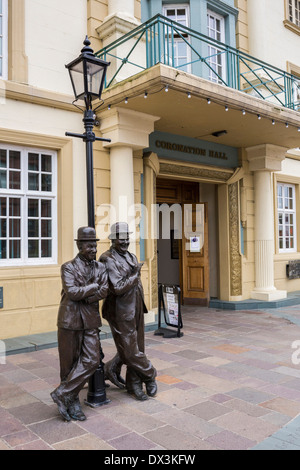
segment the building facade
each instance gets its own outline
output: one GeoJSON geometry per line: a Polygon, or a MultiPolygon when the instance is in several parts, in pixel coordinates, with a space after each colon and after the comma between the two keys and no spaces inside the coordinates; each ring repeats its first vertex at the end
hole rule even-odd
{"type": "Polygon", "coordinates": [[[236,303],[249,300],[268,301],[285,299],[287,295],[300,290],[300,100],[300,65],[298,55],[300,40],[300,4],[298,0],[274,0],[271,8],[267,0],[126,0],[72,0],[46,2],[42,0],[1,0],[1,12],[0,147],[0,235],[1,339],[55,330],[60,291],[60,265],[77,253],[74,241],[78,227],[87,223],[87,201],[84,142],[64,135],[66,131],[82,133],[82,112],[73,105],[71,86],[65,65],[79,55],[86,33],[97,56],[110,62],[101,102],[96,104],[95,134],[111,142],[94,142],[95,223],[99,237],[98,255],[107,249],[110,223],[126,219],[131,229],[131,249],[143,263],[142,276],[149,313],[146,322],[155,321],[159,284],[180,285],[184,304],[213,305],[213,301],[236,303]]]}

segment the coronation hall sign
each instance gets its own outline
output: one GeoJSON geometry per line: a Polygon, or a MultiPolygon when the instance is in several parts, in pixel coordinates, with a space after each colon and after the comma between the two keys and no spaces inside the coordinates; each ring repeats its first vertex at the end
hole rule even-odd
{"type": "Polygon", "coordinates": [[[152,151],[162,158],[210,165],[230,168],[234,168],[238,166],[238,152],[236,148],[201,140],[156,131],[149,135],[149,148],[145,151],[152,151]]]}

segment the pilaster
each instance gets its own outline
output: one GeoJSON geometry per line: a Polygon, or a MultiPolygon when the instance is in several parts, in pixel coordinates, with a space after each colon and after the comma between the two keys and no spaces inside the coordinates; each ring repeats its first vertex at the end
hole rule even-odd
{"type": "Polygon", "coordinates": [[[157,241],[153,234],[156,233],[156,217],[153,217],[152,209],[156,203],[156,178],[159,173],[160,166],[158,157],[153,151],[145,154],[143,158],[144,168],[144,201],[146,208],[145,233],[146,240],[145,241],[145,255],[149,270],[149,295],[151,308],[156,308],[158,301],[158,294],[157,263],[157,241]]]}
{"type": "MultiPolygon", "coordinates": [[[[100,129],[104,138],[111,139],[111,142],[104,142],[103,146],[110,149],[110,175],[111,197],[111,223],[118,221],[123,221],[128,223],[132,233],[131,240],[135,242],[136,225],[134,205],[134,186],[133,151],[143,149],[149,147],[149,135],[154,129],[154,124],[158,117],[149,115],[117,107],[109,111],[105,111],[100,118],[100,129]]],[[[135,243],[131,243],[131,251],[135,251],[135,243]]]]}
{"type": "MultiPolygon", "coordinates": [[[[135,0],[108,0],[108,16],[104,18],[103,22],[96,30],[99,37],[102,41],[103,48],[109,47],[114,42],[140,25],[140,22],[134,17],[134,10],[135,0]]],[[[141,70],[133,65],[134,63],[141,64],[145,63],[145,50],[142,39],[139,45],[135,45],[137,38],[133,37],[122,44],[116,45],[114,49],[110,51],[111,53],[106,58],[111,64],[107,72],[107,84],[119,69],[117,77],[114,81],[121,81],[141,70]],[[123,59],[126,59],[130,52],[130,63],[122,63],[123,59]]]]}
{"type": "Polygon", "coordinates": [[[255,299],[268,301],[281,299],[286,297],[286,291],[279,291],[274,286],[274,262],[273,258],[274,252],[274,218],[273,195],[273,185],[272,172],[281,170],[281,164],[285,157],[286,148],[268,144],[264,144],[246,149],[249,165],[249,169],[254,172],[254,188],[255,210],[255,287],[251,294],[251,298],[255,299]]]}

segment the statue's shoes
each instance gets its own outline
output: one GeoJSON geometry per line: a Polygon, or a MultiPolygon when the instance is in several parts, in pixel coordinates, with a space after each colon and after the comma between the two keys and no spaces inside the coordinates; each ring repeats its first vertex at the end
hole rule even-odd
{"type": "Polygon", "coordinates": [[[74,420],[83,421],[87,419],[84,413],[83,413],[78,397],[68,408],[68,410],[67,410],[70,417],[74,420]]]}
{"type": "Polygon", "coordinates": [[[146,387],[147,395],[151,397],[154,397],[157,393],[157,384],[155,380],[151,380],[153,381],[148,381],[145,383],[146,387]]]}
{"type": "Polygon", "coordinates": [[[142,391],[144,390],[138,389],[131,389],[133,390],[128,390],[128,393],[138,400],[143,401],[148,400],[148,396],[142,391]]]}
{"type": "Polygon", "coordinates": [[[119,376],[115,373],[109,370],[110,369],[105,369],[105,378],[106,380],[110,380],[113,384],[117,386],[118,388],[123,389],[125,388],[124,383],[125,383],[121,376],[119,376]],[[122,381],[122,382],[119,381],[119,377],[122,381]]]}
{"type": "Polygon", "coordinates": [[[71,418],[67,410],[67,408],[62,398],[58,396],[57,392],[55,390],[49,394],[51,395],[51,396],[53,400],[57,405],[58,406],[58,410],[63,419],[68,422],[71,421],[71,418]]]}

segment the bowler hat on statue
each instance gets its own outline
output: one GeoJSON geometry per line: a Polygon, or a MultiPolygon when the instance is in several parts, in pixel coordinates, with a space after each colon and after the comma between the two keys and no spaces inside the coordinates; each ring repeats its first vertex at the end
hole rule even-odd
{"type": "Polygon", "coordinates": [[[126,238],[133,232],[129,232],[128,224],[124,222],[117,222],[111,226],[111,233],[108,237],[108,238],[113,240],[119,238],[126,238]]]}
{"type": "Polygon", "coordinates": [[[77,239],[74,240],[77,241],[98,241],[99,239],[100,238],[96,238],[96,232],[94,228],[92,227],[79,227],[77,233],[77,239]]]}

